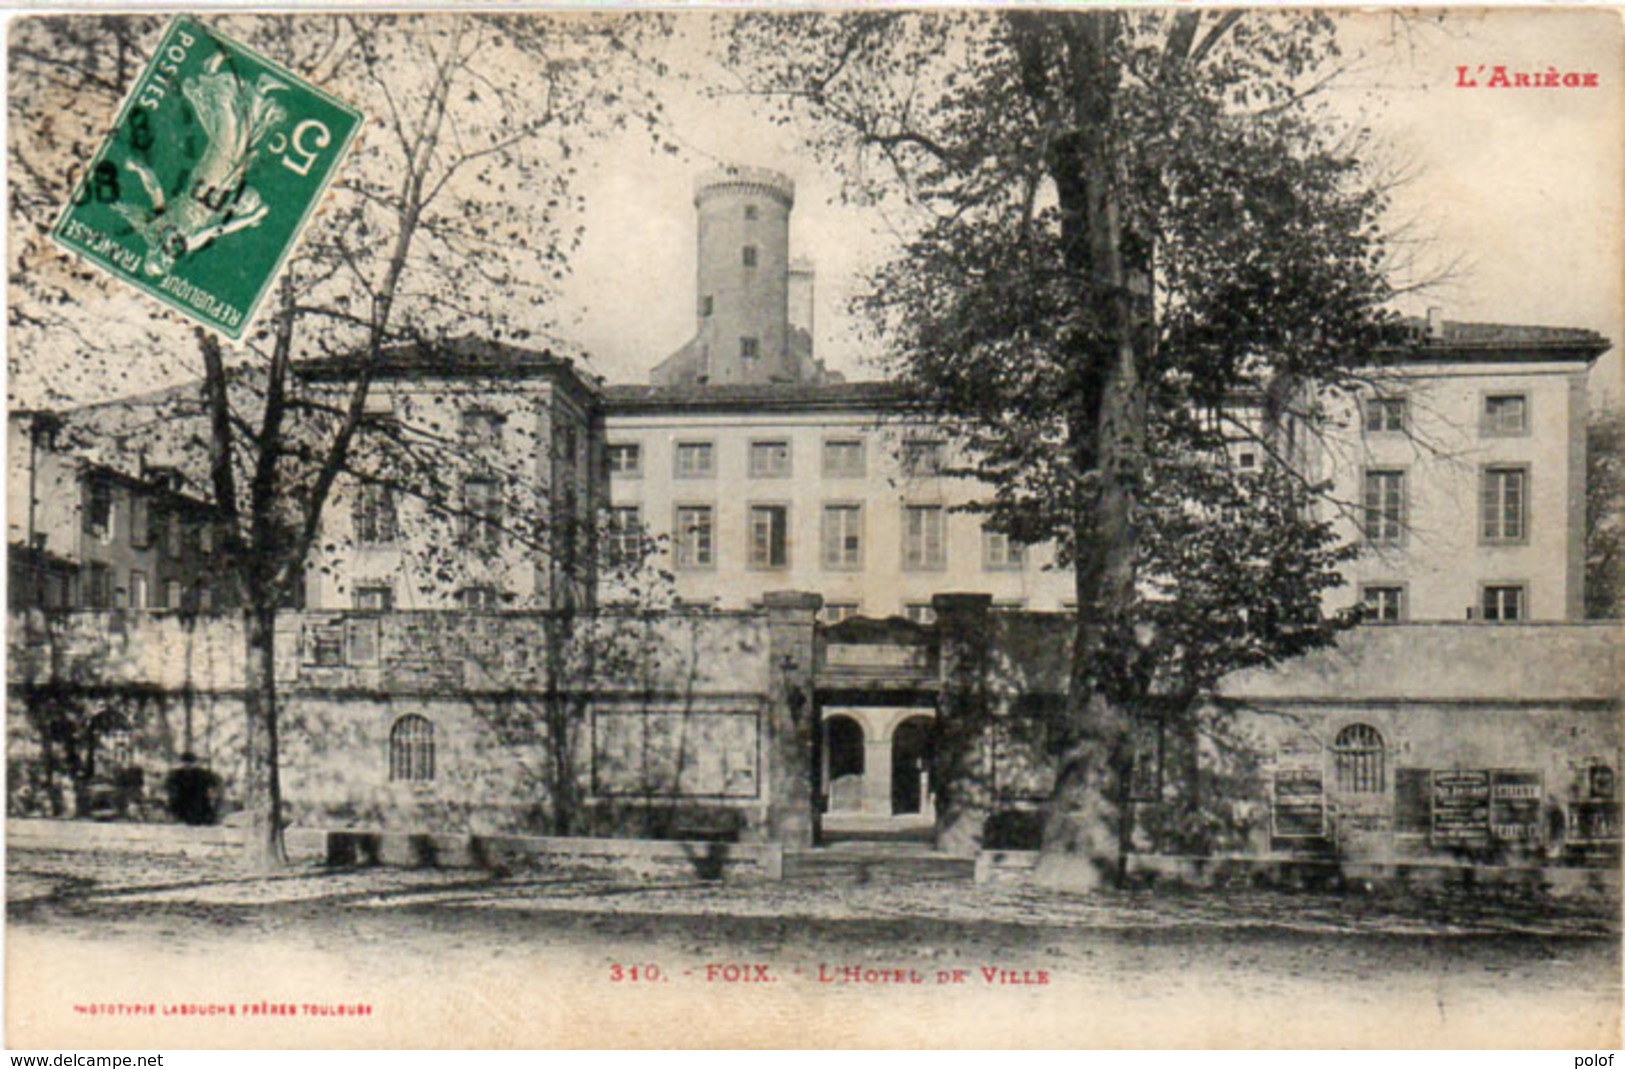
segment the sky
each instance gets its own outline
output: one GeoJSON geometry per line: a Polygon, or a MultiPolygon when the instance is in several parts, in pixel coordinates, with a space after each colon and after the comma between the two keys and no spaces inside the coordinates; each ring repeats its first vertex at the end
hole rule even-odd
{"type": "MultiPolygon", "coordinates": [[[[1389,225],[1418,259],[1418,276],[1449,276],[1426,291],[1402,297],[1399,310],[1418,315],[1437,305],[1449,319],[1586,327],[1625,341],[1625,102],[1621,15],[1604,11],[1503,10],[1403,19],[1384,11],[1346,13],[1339,30],[1349,70],[1325,96],[1335,113],[1371,126],[1379,154],[1406,177],[1394,193],[1389,225]],[[1598,73],[1598,88],[1488,88],[1497,64],[1515,72],[1598,73]],[[1459,88],[1457,66],[1486,67],[1478,88],[1459,88]]],[[[793,177],[798,191],[791,232],[792,254],[813,258],[818,271],[817,351],[833,368],[862,375],[875,350],[861,339],[846,306],[862,290],[862,275],[894,251],[895,230],[871,209],[841,205],[839,180],[803,150],[797,130],[772,126],[740,99],[703,99],[695,87],[675,85],[666,102],[685,151],[677,157],[652,156],[639,135],[606,143],[593,160],[584,242],[559,305],[564,331],[611,381],[643,381],[649,368],[688,339],[693,329],[695,227],[691,197],[694,177],[720,162],[773,167],[793,177]]],[[[1619,396],[1620,357],[1613,351],[1593,371],[1593,394],[1619,396]]],[[[689,37],[679,38],[677,60],[702,77],[717,69],[695,56],[689,37]]]]}
{"type": "MultiPolygon", "coordinates": [[[[1339,30],[1348,69],[1321,97],[1343,119],[1370,127],[1375,156],[1406,178],[1394,191],[1389,227],[1416,256],[1416,277],[1447,276],[1424,292],[1404,295],[1397,308],[1417,315],[1436,305],[1451,319],[1585,327],[1625,341],[1625,59],[1621,15],[1607,10],[1451,10],[1447,14],[1404,18],[1383,10],[1344,13],[1339,30]],[[1497,65],[1515,73],[1596,73],[1596,88],[1501,88],[1489,86],[1497,65]],[[1460,86],[1462,65],[1481,85],[1460,86]]],[[[588,149],[579,188],[586,196],[583,243],[551,308],[552,328],[565,348],[586,354],[591,367],[612,382],[645,382],[649,369],[687,340],[694,329],[695,221],[691,195],[696,177],[721,163],[771,167],[794,178],[798,192],[791,228],[791,253],[813,259],[817,269],[816,345],[818,357],[852,377],[874,377],[880,354],[848,307],[863,290],[864,276],[896,252],[897,227],[877,210],[845,204],[833,169],[806,151],[803,130],[772,124],[740,96],[717,99],[701,91],[724,75],[706,51],[705,17],[680,16],[664,57],[688,79],[672,78],[663,94],[677,155],[655,152],[642,132],[614,136],[588,149]]],[[[1620,397],[1621,355],[1615,350],[1600,360],[1592,375],[1593,398],[1620,397]]],[[[154,314],[152,305],[139,298],[118,314],[136,317],[154,314]]],[[[125,372],[124,392],[168,383],[135,381],[140,375],[125,372]]]]}

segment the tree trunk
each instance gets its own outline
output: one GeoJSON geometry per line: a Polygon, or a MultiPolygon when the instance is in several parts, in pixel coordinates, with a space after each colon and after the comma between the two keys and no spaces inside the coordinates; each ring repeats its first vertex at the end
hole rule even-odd
{"type": "Polygon", "coordinates": [[[287,858],[283,834],[281,789],[279,767],[279,714],[275,672],[275,643],[277,610],[274,604],[252,604],[244,610],[245,646],[245,704],[247,735],[244,793],[249,820],[243,858],[246,869],[262,873],[287,866],[287,858]]]}
{"type": "Polygon", "coordinates": [[[1113,644],[1133,639],[1115,632],[1134,599],[1137,549],[1134,526],[1135,495],[1143,458],[1145,410],[1136,343],[1142,340],[1125,262],[1122,211],[1110,137],[1114,125],[1117,70],[1112,53],[1117,24],[1113,16],[1093,14],[1072,19],[1065,27],[1064,90],[1074,110],[1074,127],[1052,144],[1049,163],[1060,201],[1063,255],[1077,281],[1090,334],[1078,345],[1078,397],[1069,419],[1069,435],[1076,473],[1093,485],[1074,500],[1075,586],[1079,613],[1073,648],[1067,706],[1069,737],[1045,816],[1039,881],[1088,889],[1119,875],[1127,839],[1120,824],[1126,810],[1118,801],[1129,755],[1128,718],[1101,672],[1113,644]]]}

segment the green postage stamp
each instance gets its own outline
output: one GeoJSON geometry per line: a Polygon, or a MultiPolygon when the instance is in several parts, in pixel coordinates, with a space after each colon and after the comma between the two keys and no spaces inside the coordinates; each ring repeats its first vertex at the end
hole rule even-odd
{"type": "Polygon", "coordinates": [[[172,22],[53,231],[54,241],[192,318],[234,340],[240,339],[307,219],[315,209],[361,123],[361,113],[189,17],[172,22]]]}

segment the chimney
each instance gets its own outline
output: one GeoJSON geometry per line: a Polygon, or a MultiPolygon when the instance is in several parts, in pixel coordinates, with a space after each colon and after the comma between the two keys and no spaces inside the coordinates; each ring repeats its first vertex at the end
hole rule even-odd
{"type": "Polygon", "coordinates": [[[1444,329],[1443,308],[1436,306],[1431,306],[1427,310],[1426,338],[1431,341],[1442,341],[1444,337],[1444,329]]]}
{"type": "Polygon", "coordinates": [[[789,265],[789,304],[788,313],[790,327],[805,330],[810,339],[814,336],[815,318],[815,266],[809,258],[797,256],[789,265]]]}

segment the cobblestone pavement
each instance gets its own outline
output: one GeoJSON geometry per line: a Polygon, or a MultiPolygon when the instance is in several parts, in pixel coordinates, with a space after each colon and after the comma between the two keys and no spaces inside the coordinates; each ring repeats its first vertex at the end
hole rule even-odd
{"type": "MultiPolygon", "coordinates": [[[[7,860],[10,963],[20,974],[69,975],[58,1001],[41,1004],[38,1027],[83,1029],[70,1004],[73,997],[257,997],[319,990],[376,1004],[376,1019],[275,1033],[244,1021],[221,1042],[248,1045],[432,1045],[903,1044],[1081,1045],[1618,1046],[1620,994],[1617,906],[1464,895],[1401,900],[1369,896],[1247,891],[1078,895],[926,879],[735,884],[533,869],[501,876],[469,871],[298,867],[270,877],[245,877],[227,860],[14,850],[7,860]],[[832,1028],[839,1014],[840,1032],[764,1039],[756,1026],[832,1028]],[[202,967],[201,962],[233,962],[228,976],[202,967]]],[[[97,1035],[136,1038],[143,1021],[95,1021],[97,1035]]],[[[148,1020],[168,1038],[192,1026],[148,1020]]]]}

